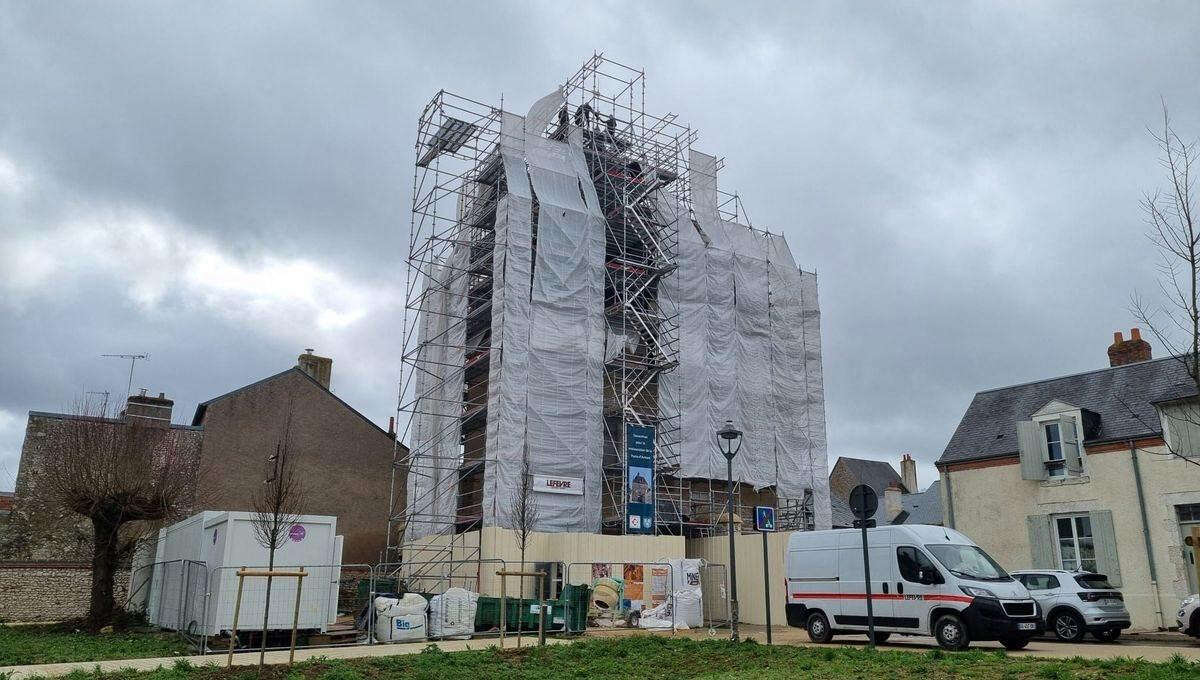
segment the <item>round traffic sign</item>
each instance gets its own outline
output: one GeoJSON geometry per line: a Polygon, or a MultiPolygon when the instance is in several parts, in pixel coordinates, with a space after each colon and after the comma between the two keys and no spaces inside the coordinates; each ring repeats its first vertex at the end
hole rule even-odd
{"type": "Polygon", "coordinates": [[[869,486],[865,484],[860,484],[852,489],[849,496],[849,502],[850,508],[858,519],[869,519],[874,515],[878,507],[878,497],[875,491],[869,486]]]}

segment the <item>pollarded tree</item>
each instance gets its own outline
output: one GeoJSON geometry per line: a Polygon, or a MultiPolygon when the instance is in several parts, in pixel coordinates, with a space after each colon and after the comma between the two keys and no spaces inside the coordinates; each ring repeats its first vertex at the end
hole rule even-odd
{"type": "Polygon", "coordinates": [[[92,579],[86,626],[94,631],[112,622],[117,611],[114,595],[114,577],[120,564],[131,555],[137,541],[165,524],[185,516],[194,503],[200,468],[198,447],[182,444],[178,431],[136,418],[107,417],[102,408],[91,405],[85,400],[78,402],[72,413],[47,428],[39,446],[37,460],[29,461],[25,506],[33,517],[56,519],[74,517],[90,524],[92,539],[92,579]]]}

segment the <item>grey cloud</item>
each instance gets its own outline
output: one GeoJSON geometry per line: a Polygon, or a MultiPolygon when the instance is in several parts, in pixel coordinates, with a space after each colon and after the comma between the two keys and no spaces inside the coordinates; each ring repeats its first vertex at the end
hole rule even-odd
{"type": "MultiPolygon", "coordinates": [[[[806,4],[574,3],[147,5],[57,3],[0,7],[0,152],[37,181],[29,197],[0,199],[0,242],[47,231],[80,206],[116,204],[167,217],[251,264],[266,254],[304,258],[367,285],[398,282],[407,239],[414,123],[423,105],[440,87],[519,110],[569,75],[594,49],[646,70],[649,108],[675,112],[701,132],[701,149],[727,157],[721,186],[740,191],[755,225],[786,233],[800,262],[822,275],[830,454],[894,458],[909,450],[921,461],[924,481],[972,394],[979,389],[1103,366],[1110,331],[1129,326],[1128,295],[1153,289],[1152,252],[1144,237],[1136,200],[1158,180],[1155,151],[1144,129],[1156,123],[1160,95],[1170,103],[1182,130],[1200,135],[1200,99],[1189,73],[1200,60],[1195,4],[806,4]]],[[[175,393],[183,407],[284,367],[298,349],[279,328],[231,321],[172,292],[154,308],[139,307],[112,281],[88,280],[85,285],[35,291],[1,303],[0,346],[7,347],[0,410],[59,407],[84,388],[123,386],[120,368],[94,358],[102,351],[144,349],[154,354],[140,382],[175,393]]],[[[391,311],[319,337],[335,347],[335,384],[377,421],[394,409],[399,303],[391,311]]]]}

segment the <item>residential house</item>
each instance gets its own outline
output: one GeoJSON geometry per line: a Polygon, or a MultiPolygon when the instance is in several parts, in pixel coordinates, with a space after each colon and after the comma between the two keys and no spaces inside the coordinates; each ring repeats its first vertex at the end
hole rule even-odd
{"type": "Polygon", "coordinates": [[[1008,569],[1037,568],[1079,569],[1104,573],[1123,591],[1135,628],[1152,629],[1171,625],[1180,599],[1197,590],[1191,549],[1181,539],[1200,518],[1200,458],[1186,461],[1170,452],[1168,440],[1184,455],[1195,456],[1200,442],[1196,427],[1171,416],[1196,408],[1196,388],[1179,358],[1152,359],[1150,346],[1135,328],[1129,341],[1115,333],[1109,368],[977,392],[938,462],[946,524],[970,536],[1008,569]]]}
{"type": "Polygon", "coordinates": [[[838,459],[830,475],[830,491],[833,528],[849,528],[853,526],[854,517],[848,503],[850,491],[860,484],[865,484],[875,490],[880,499],[880,507],[874,518],[878,524],[900,523],[942,525],[940,484],[937,480],[924,491],[919,493],[916,470],[916,462],[909,453],[901,456],[899,473],[888,463],[883,461],[842,457],[838,459]]]}
{"type": "Polygon", "coordinates": [[[93,541],[91,524],[72,514],[62,515],[37,511],[33,502],[38,496],[39,472],[55,462],[56,456],[53,447],[72,421],[91,421],[102,427],[123,427],[135,422],[144,427],[162,428],[170,432],[170,445],[181,460],[196,462],[199,457],[202,435],[198,428],[170,423],[170,415],[173,402],[161,393],[156,397],[142,392],[129,396],[124,410],[115,418],[75,414],[30,411],[21,453],[11,510],[0,533],[0,559],[22,561],[49,562],[86,562],[91,560],[93,541]]]}
{"type": "Polygon", "coordinates": [[[251,509],[252,498],[270,472],[268,460],[286,436],[305,489],[304,513],[336,516],[338,533],[344,536],[343,562],[376,564],[385,548],[394,454],[402,461],[407,450],[396,451],[395,432],[382,428],[330,391],[332,360],[306,351],[293,367],[204,402],[197,407],[191,424],[204,430],[203,458],[206,471],[198,496],[207,503],[202,509],[251,509]]]}
{"type": "MultiPolygon", "coordinates": [[[[190,425],[172,424],[173,401],[160,393],[157,398],[144,393],[130,396],[125,411],[116,419],[97,418],[115,426],[132,418],[170,429],[199,462],[201,471],[193,504],[195,510],[251,510],[254,495],[269,474],[269,457],[275,455],[277,444],[287,437],[305,488],[304,513],[337,516],[339,534],[344,536],[343,559],[344,563],[376,563],[385,548],[393,458],[403,460],[407,452],[390,429],[383,429],[330,391],[332,360],[314,355],[310,350],[299,356],[296,366],[199,404],[190,425]]],[[[77,522],[56,523],[52,531],[44,531],[26,521],[9,521],[0,535],[0,558],[20,560],[90,561],[91,553],[91,527],[77,522]]],[[[37,493],[28,481],[41,461],[52,459],[53,451],[44,451],[52,429],[76,415],[31,411],[29,417],[16,486],[18,508],[22,497],[37,493]]]]}

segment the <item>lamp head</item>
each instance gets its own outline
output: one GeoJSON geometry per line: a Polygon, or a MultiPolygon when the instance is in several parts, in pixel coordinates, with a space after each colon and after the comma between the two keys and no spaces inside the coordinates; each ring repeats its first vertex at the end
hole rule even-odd
{"type": "Polygon", "coordinates": [[[727,420],[724,428],[717,432],[719,447],[724,456],[728,459],[732,459],[740,450],[743,435],[742,431],[738,430],[733,427],[732,421],[727,420]]]}

